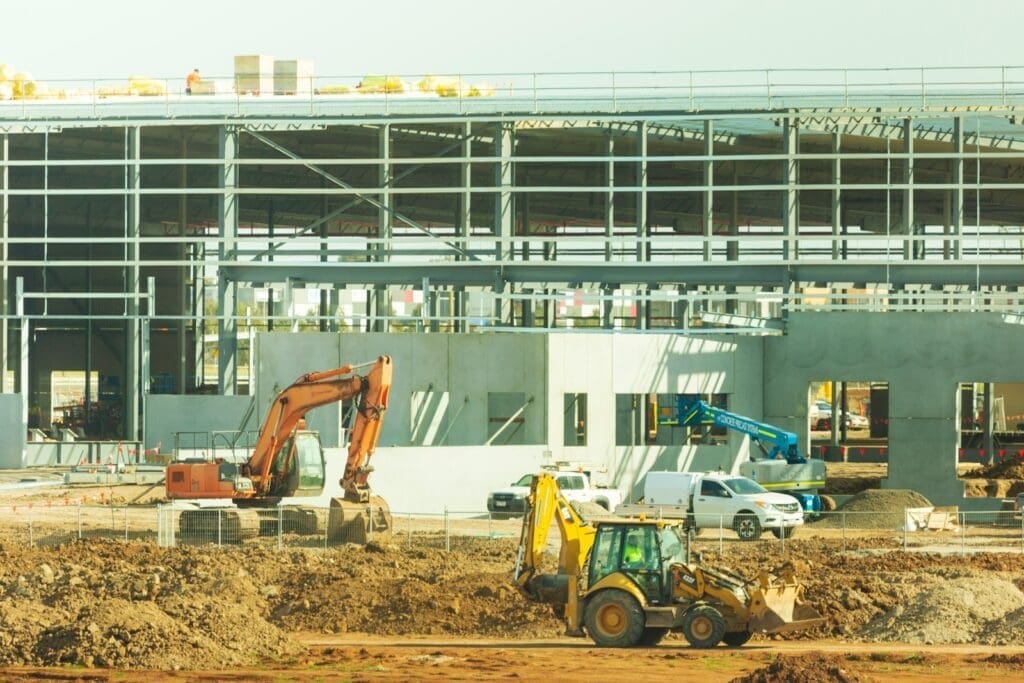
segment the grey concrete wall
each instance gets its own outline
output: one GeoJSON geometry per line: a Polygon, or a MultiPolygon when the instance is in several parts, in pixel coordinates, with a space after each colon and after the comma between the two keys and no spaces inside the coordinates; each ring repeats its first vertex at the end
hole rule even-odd
{"type": "MultiPolygon", "coordinates": [[[[342,335],[335,333],[259,333],[256,337],[256,382],[255,391],[256,401],[254,413],[250,423],[250,429],[258,430],[275,396],[301,376],[310,372],[332,369],[348,363],[356,363],[360,360],[342,357],[339,347],[339,339],[342,335]]],[[[319,431],[321,440],[326,448],[340,445],[341,425],[341,405],[336,403],[314,409],[306,415],[307,429],[319,431]]]]}
{"type": "Polygon", "coordinates": [[[22,415],[22,394],[0,394],[0,468],[7,469],[23,468],[25,460],[26,430],[22,415]]]}
{"type": "Polygon", "coordinates": [[[765,338],[763,393],[768,422],[801,434],[801,447],[806,448],[809,435],[807,418],[809,382],[822,380],[881,381],[889,382],[889,474],[883,485],[889,488],[914,488],[939,505],[962,504],[963,486],[956,475],[959,382],[1024,382],[1024,327],[997,314],[909,313],[891,314],[849,313],[803,313],[790,316],[786,336],[765,338]]]}
{"type": "MultiPolygon", "coordinates": [[[[394,513],[442,513],[446,507],[452,512],[461,513],[469,512],[486,513],[486,497],[491,490],[507,486],[524,474],[538,471],[545,461],[542,446],[493,446],[484,450],[471,446],[435,448],[379,448],[372,461],[375,469],[371,482],[375,493],[383,496],[394,513]]],[[[329,457],[345,457],[341,452],[335,456],[328,452],[329,457]]]]}
{"type": "MultiPolygon", "coordinates": [[[[160,454],[173,452],[175,441],[173,432],[193,432],[232,431],[238,429],[250,403],[249,396],[188,395],[160,395],[144,396],[145,432],[145,449],[159,448],[160,454]]],[[[262,415],[256,414],[253,418],[253,431],[258,429],[262,415]]],[[[190,437],[183,435],[182,447],[191,447],[190,437]]]]}
{"type": "Polygon", "coordinates": [[[730,432],[728,446],[615,446],[615,394],[728,393],[731,410],[758,418],[762,411],[761,390],[762,338],[687,337],[669,334],[596,334],[592,335],[548,334],[548,361],[549,371],[548,404],[558,409],[549,411],[549,447],[555,459],[586,461],[607,466],[611,479],[628,495],[636,495],[634,489],[648,470],[734,470],[749,457],[750,439],[730,432]],[[561,407],[564,393],[588,393],[588,446],[563,446],[561,407]]]}

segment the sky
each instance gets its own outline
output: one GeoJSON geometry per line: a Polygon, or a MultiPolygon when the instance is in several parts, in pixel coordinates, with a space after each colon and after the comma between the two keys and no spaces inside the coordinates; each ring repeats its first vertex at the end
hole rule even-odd
{"type": "Polygon", "coordinates": [[[0,64],[8,63],[40,80],[122,78],[139,74],[156,78],[182,78],[194,67],[208,77],[232,76],[234,55],[265,54],[281,59],[311,59],[317,76],[347,76],[374,73],[412,74],[742,69],[983,66],[1024,65],[1020,36],[1024,20],[1023,0],[701,0],[589,0],[377,0],[373,2],[336,0],[174,0],[0,0],[0,16],[6,17],[0,43],[0,64]]]}

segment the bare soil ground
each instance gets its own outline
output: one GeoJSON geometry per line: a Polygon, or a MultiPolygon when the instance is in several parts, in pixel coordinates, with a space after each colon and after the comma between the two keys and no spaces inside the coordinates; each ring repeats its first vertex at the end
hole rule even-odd
{"type": "Polygon", "coordinates": [[[120,681],[135,683],[155,681],[251,681],[270,683],[282,681],[465,681],[552,680],[582,683],[631,680],[642,670],[644,680],[689,683],[750,682],[793,683],[833,683],[847,681],[942,683],[958,680],[989,681],[1020,680],[1024,666],[1021,650],[850,644],[830,641],[760,644],[736,649],[694,650],[674,641],[651,649],[618,650],[598,649],[576,640],[531,640],[469,641],[448,637],[388,639],[359,635],[325,637],[302,635],[303,653],[289,660],[228,669],[150,672],[48,667],[9,667],[0,669],[0,675],[8,681],[120,681]]]}
{"type": "MultiPolygon", "coordinates": [[[[7,680],[493,680],[550,678],[573,681],[621,680],[642,670],[646,679],[688,681],[878,681],[1019,680],[1024,674],[1024,555],[1008,553],[962,556],[879,552],[900,545],[892,533],[864,531],[839,540],[829,529],[814,533],[813,526],[780,549],[776,542],[705,544],[704,560],[749,574],[791,562],[805,586],[805,597],[827,620],[814,630],[768,639],[760,637],[740,649],[692,650],[676,635],[654,648],[625,651],[594,648],[589,640],[567,639],[548,608],[526,603],[511,586],[515,538],[453,538],[452,551],[395,545],[345,546],[328,550],[276,549],[261,546],[160,548],[148,543],[93,539],[40,548],[0,538],[0,679],[7,680]]],[[[0,506],[59,504],[68,491],[60,487],[0,496],[0,506]]],[[[104,487],[72,493],[105,496],[121,505],[144,491],[104,487]]],[[[855,478],[885,465],[856,465],[839,468],[855,478]]]]}

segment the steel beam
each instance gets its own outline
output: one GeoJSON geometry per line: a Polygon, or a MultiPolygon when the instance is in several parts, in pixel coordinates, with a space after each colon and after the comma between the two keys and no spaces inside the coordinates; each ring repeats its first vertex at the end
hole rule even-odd
{"type": "Polygon", "coordinates": [[[789,283],[846,282],[864,284],[963,286],[1024,286],[1024,269],[1017,263],[952,263],[945,261],[887,262],[883,261],[808,262],[786,264],[747,262],[738,267],[735,263],[653,263],[583,264],[550,261],[500,264],[475,262],[454,263],[384,264],[350,263],[305,264],[281,263],[225,264],[220,267],[228,280],[235,282],[284,282],[289,276],[299,282],[332,283],[338,285],[418,285],[426,275],[435,286],[492,286],[496,280],[527,284],[598,282],[645,284],[699,283],[710,286],[782,287],[789,283]]]}

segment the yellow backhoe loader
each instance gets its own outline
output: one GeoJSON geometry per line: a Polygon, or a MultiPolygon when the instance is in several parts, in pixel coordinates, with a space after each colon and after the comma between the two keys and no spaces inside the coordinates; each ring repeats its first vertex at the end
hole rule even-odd
{"type": "Polygon", "coordinates": [[[556,615],[564,620],[567,636],[590,636],[597,645],[613,647],[655,646],[669,631],[680,631],[693,647],[710,648],[722,642],[734,647],[744,644],[755,632],[780,633],[812,628],[825,620],[812,606],[801,601],[802,587],[788,570],[775,577],[764,571],[754,581],[724,569],[712,568],[690,560],[683,520],[600,518],[592,524],[584,521],[561,493],[552,475],[546,472],[533,477],[514,573],[517,588],[529,600],[552,605],[556,615]],[[562,540],[557,568],[553,573],[541,573],[552,520],[556,523],[562,540]]]}

